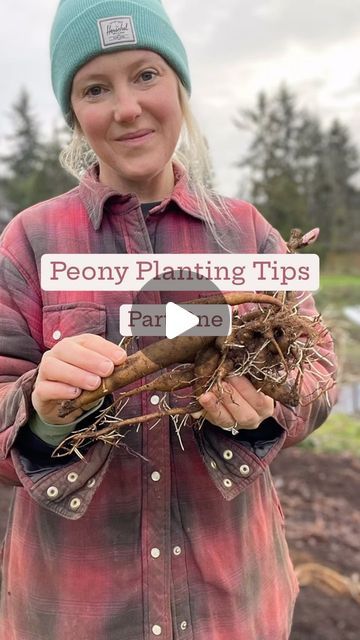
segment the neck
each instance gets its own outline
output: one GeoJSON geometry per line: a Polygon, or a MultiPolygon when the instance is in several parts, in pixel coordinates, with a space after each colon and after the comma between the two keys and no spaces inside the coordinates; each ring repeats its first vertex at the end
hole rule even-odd
{"type": "Polygon", "coordinates": [[[159,174],[152,176],[130,178],[121,176],[106,166],[100,164],[99,179],[101,183],[115,188],[123,194],[130,193],[135,193],[141,203],[160,201],[171,195],[174,187],[174,174],[172,164],[171,161],[159,174]]]}

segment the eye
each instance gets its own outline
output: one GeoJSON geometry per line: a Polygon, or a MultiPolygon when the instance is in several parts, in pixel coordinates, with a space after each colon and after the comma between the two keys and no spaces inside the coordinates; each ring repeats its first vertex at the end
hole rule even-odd
{"type": "Polygon", "coordinates": [[[89,97],[91,98],[95,98],[101,96],[103,92],[103,88],[99,85],[94,85],[85,89],[84,94],[84,95],[89,97]]]}
{"type": "Polygon", "coordinates": [[[143,82],[149,82],[152,80],[158,75],[156,71],[152,69],[147,69],[141,73],[139,77],[143,82]]]}

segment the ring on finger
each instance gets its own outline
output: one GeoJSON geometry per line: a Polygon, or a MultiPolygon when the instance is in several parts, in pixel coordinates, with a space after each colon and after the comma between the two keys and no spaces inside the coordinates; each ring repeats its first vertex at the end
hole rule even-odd
{"type": "Polygon", "coordinates": [[[232,435],[237,435],[239,427],[237,421],[234,424],[228,427],[223,427],[224,430],[230,431],[232,435]]]}

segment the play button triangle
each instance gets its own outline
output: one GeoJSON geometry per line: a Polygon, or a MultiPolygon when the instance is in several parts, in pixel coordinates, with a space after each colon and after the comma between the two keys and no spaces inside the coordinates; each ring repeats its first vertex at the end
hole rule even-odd
{"type": "Polygon", "coordinates": [[[199,317],[188,311],[183,307],[174,303],[170,302],[166,304],[166,337],[170,339],[174,338],[186,332],[199,324],[199,317]]]}

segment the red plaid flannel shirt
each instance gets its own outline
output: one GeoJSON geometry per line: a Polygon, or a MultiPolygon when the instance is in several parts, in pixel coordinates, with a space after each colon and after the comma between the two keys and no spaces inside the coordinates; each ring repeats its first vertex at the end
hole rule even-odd
{"type": "MultiPolygon", "coordinates": [[[[165,417],[153,430],[148,423],[126,435],[126,448],[115,449],[98,442],[86,453],[86,462],[77,459],[61,466],[38,468],[18,452],[15,438],[29,419],[31,391],[42,354],[54,345],[53,331],[60,331],[62,337],[91,331],[119,343],[119,304],[132,302],[132,293],[96,292],[45,292],[40,287],[40,260],[43,253],[191,253],[222,252],[211,236],[206,233],[201,213],[196,208],[185,176],[178,175],[173,195],[144,218],[135,195],[123,196],[97,182],[94,174],[71,192],[33,207],[15,217],[2,236],[0,280],[1,329],[0,334],[0,479],[16,487],[3,553],[0,625],[1,640],[151,640],[158,636],[166,640],[282,640],[288,639],[294,602],[298,589],[285,540],[283,516],[268,467],[284,444],[300,440],[326,419],[335,391],[311,403],[295,412],[277,404],[275,418],[279,436],[262,449],[207,423],[199,432],[192,428],[182,429],[183,451],[173,427],[165,417]]],[[[285,246],[278,234],[250,204],[234,200],[228,202],[239,225],[239,234],[230,238],[236,253],[285,252],[285,246]]],[[[128,416],[154,411],[150,393],[130,400],[126,408],[128,416]]],[[[318,369],[321,374],[332,368],[333,353],[330,337],[324,337],[318,369]]],[[[304,389],[309,393],[318,383],[311,373],[306,374],[304,389]]],[[[148,302],[164,302],[164,294],[150,293],[148,302]]],[[[303,313],[315,313],[311,298],[304,304],[303,313]]],[[[139,348],[146,342],[139,338],[139,348]]]]}

